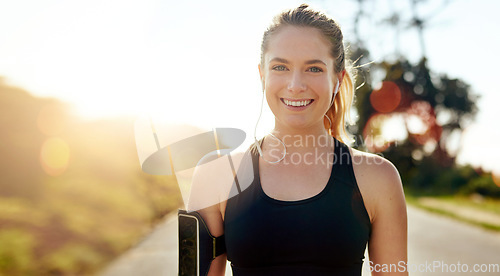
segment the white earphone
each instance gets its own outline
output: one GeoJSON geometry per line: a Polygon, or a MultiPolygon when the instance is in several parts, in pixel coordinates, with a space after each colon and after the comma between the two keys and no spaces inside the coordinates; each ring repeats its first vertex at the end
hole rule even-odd
{"type": "Polygon", "coordinates": [[[331,107],[333,105],[336,94],[337,95],[339,87],[340,87],[340,81],[338,81],[335,88],[332,99],[330,106],[331,107]]]}
{"type": "Polygon", "coordinates": [[[338,92],[338,90],[340,86],[340,81],[337,81],[337,82],[334,93],[333,97],[335,97],[335,96],[338,92]]]}

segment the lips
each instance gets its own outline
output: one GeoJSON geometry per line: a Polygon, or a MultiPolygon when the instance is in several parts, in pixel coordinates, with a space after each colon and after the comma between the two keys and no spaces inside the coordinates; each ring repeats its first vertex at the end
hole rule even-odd
{"type": "Polygon", "coordinates": [[[280,98],[281,101],[286,105],[290,107],[305,107],[310,105],[314,100],[312,99],[290,99],[280,98]]]}

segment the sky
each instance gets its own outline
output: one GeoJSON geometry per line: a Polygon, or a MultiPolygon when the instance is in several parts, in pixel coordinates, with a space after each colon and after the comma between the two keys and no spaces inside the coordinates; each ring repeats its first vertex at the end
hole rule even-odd
{"type": "MultiPolygon", "coordinates": [[[[22,0],[12,1],[0,0],[0,75],[13,85],[19,86],[40,97],[55,97],[72,105],[78,114],[85,118],[115,117],[123,115],[136,116],[146,113],[170,123],[195,125],[207,129],[218,127],[235,127],[243,129],[252,140],[261,102],[261,86],[257,68],[259,60],[261,35],[274,15],[283,10],[305,2],[325,11],[339,22],[348,41],[354,41],[353,26],[357,5],[355,0],[275,1],[256,0],[252,1],[172,1],[150,0],[143,1],[111,0],[64,1],[60,0],[22,0]]],[[[496,85],[496,68],[500,62],[497,52],[500,47],[500,36],[496,35],[500,22],[500,1],[479,1],[456,0],[443,7],[440,1],[425,1],[418,13],[431,18],[424,34],[428,65],[433,71],[464,80],[472,86],[473,91],[481,96],[476,120],[464,130],[458,161],[484,167],[488,170],[495,169],[500,150],[500,129],[497,122],[500,112],[495,103],[500,101],[500,86],[496,85]]],[[[407,1],[376,0],[367,4],[361,25],[361,35],[366,42],[374,62],[392,58],[397,49],[412,61],[417,61],[422,54],[416,31],[410,28],[400,30],[398,41],[394,30],[380,23],[388,14],[395,11],[407,19],[411,14],[407,1]]],[[[274,126],[273,116],[266,106],[257,130],[257,137],[261,137],[274,126]]]]}

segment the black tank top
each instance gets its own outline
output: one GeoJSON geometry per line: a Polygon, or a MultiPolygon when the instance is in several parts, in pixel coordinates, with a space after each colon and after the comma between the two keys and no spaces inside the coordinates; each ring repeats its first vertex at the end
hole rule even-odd
{"type": "MultiPolygon", "coordinates": [[[[335,139],[334,162],[330,178],[326,186],[319,194],[306,199],[295,201],[285,201],[274,199],[265,194],[260,183],[258,160],[259,156],[254,146],[246,153],[251,155],[251,161],[255,175],[252,183],[245,189],[228,200],[225,212],[224,227],[227,256],[235,276],[256,275],[360,275],[366,246],[370,236],[371,224],[354,176],[350,152],[347,146],[335,139]]],[[[243,162],[239,169],[245,170],[243,162]]]]}

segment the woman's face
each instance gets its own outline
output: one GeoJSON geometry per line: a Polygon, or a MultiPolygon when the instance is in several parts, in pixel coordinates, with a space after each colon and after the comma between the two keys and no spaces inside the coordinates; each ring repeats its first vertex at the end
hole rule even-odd
{"type": "Polygon", "coordinates": [[[319,30],[311,27],[303,27],[285,26],[270,37],[267,50],[264,57],[264,64],[259,66],[259,71],[266,93],[268,103],[276,119],[276,127],[305,130],[313,128],[323,127],[323,118],[330,105],[337,80],[334,70],[334,60],[330,54],[331,45],[323,36],[319,30]]]}

